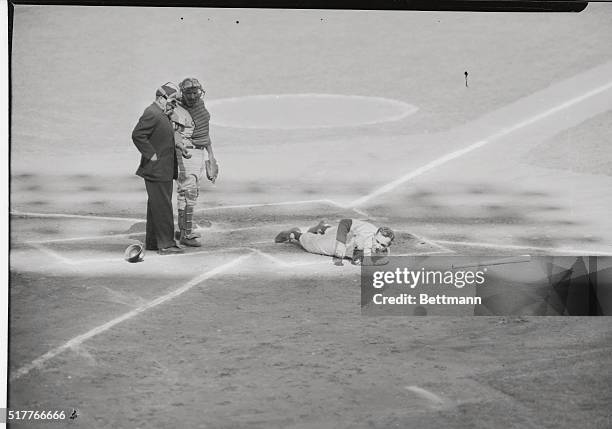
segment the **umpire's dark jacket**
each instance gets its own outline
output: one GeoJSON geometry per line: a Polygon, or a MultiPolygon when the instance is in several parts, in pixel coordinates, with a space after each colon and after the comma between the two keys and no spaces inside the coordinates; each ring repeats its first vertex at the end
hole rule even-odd
{"type": "Polygon", "coordinates": [[[139,167],[136,172],[137,175],[149,181],[171,181],[177,178],[177,163],[174,139],[174,133],[173,126],[169,118],[155,102],[146,108],[133,131],[132,136],[132,140],[142,155],[139,167]],[[158,161],[150,161],[154,154],[157,154],[158,161]]]}

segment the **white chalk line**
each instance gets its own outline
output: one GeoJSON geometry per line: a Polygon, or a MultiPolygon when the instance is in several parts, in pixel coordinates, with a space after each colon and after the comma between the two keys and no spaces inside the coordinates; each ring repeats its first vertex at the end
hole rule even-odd
{"type": "MultiPolygon", "coordinates": [[[[116,221],[145,222],[147,219],[109,216],[84,215],[57,213],[44,213],[14,211],[9,212],[13,216],[35,217],[50,218],[64,218],[87,219],[107,220],[116,221]]],[[[227,209],[248,208],[274,206],[292,205],[316,203],[329,203],[341,207],[342,206],[327,199],[315,199],[313,200],[302,200],[266,203],[253,203],[234,205],[207,207],[203,207],[195,210],[194,212],[223,210],[227,209]]]]}
{"type": "Polygon", "coordinates": [[[612,256],[612,251],[599,250],[593,249],[558,248],[546,247],[541,247],[525,245],[519,245],[501,244],[482,242],[468,242],[444,240],[432,240],[435,242],[450,245],[454,245],[472,247],[483,247],[516,250],[536,250],[548,252],[566,253],[572,255],[591,255],[612,256]]]}
{"type": "Polygon", "coordinates": [[[236,97],[222,98],[211,101],[209,105],[218,108],[224,104],[231,104],[245,100],[273,100],[297,98],[324,99],[364,100],[391,105],[401,108],[399,112],[395,114],[391,114],[380,118],[355,122],[347,121],[342,121],[330,124],[319,123],[315,124],[295,124],[291,125],[275,124],[248,124],[243,121],[236,123],[220,120],[219,118],[211,119],[211,123],[217,126],[233,128],[252,129],[266,129],[283,130],[306,129],[320,129],[333,128],[345,126],[359,126],[398,121],[418,111],[418,107],[399,100],[391,99],[380,97],[356,95],[344,95],[320,93],[300,93],[298,94],[268,94],[236,97]]]}
{"type": "Polygon", "coordinates": [[[227,270],[253,255],[249,253],[201,274],[195,277],[180,287],[171,292],[146,303],[116,318],[85,333],[73,338],[62,345],[53,349],[26,365],[18,369],[10,376],[10,380],[13,381],[27,374],[34,369],[39,369],[49,360],[55,357],[68,349],[78,346],[93,337],[106,331],[115,326],[136,316],[145,311],[156,307],[186,292],[195,286],[208,279],[227,270]]]}
{"type": "MultiPolygon", "coordinates": [[[[210,254],[221,254],[250,249],[248,246],[240,246],[238,247],[228,247],[211,250],[206,250],[187,252],[180,254],[164,255],[160,255],[155,251],[145,251],[145,259],[156,258],[181,257],[187,257],[195,255],[210,254]]],[[[125,263],[124,259],[121,257],[116,257],[112,258],[95,258],[76,260],[71,263],[75,265],[99,263],[116,262],[125,263]]]]}
{"type": "Polygon", "coordinates": [[[362,210],[356,208],[352,208],[353,211],[365,218],[370,218],[370,215],[366,212],[362,210]]]}
{"type": "MultiPolygon", "coordinates": [[[[391,256],[424,256],[442,254],[456,254],[456,251],[445,247],[440,244],[455,245],[473,247],[496,248],[510,250],[535,250],[553,253],[558,253],[574,255],[588,254],[591,255],[612,256],[612,251],[559,248],[550,248],[529,246],[513,245],[507,245],[483,242],[461,242],[446,240],[429,240],[415,235],[418,239],[441,249],[437,251],[400,253],[392,253],[391,256]]],[[[276,244],[269,240],[246,243],[244,246],[227,247],[211,250],[205,250],[188,252],[181,254],[163,256],[164,258],[168,256],[177,257],[186,257],[207,254],[221,254],[244,250],[251,250],[274,263],[284,267],[294,267],[315,264],[317,262],[305,262],[289,263],[251,246],[261,244],[276,244]]],[[[102,258],[70,259],[66,258],[42,245],[36,245],[32,244],[33,247],[67,265],[74,266],[85,264],[108,263],[124,263],[124,259],[121,256],[102,258]]],[[[163,257],[153,251],[149,251],[144,254],[146,259],[163,257]]]]}
{"type": "Polygon", "coordinates": [[[58,253],[49,249],[46,247],[40,244],[32,244],[31,246],[36,249],[67,265],[74,265],[75,262],[69,259],[62,256],[58,253]]]}
{"type": "Polygon", "coordinates": [[[289,266],[289,264],[280,259],[273,256],[265,252],[259,251],[261,250],[254,248],[249,249],[251,250],[255,253],[267,259],[272,262],[281,266],[285,267],[289,266]]]}
{"type": "Polygon", "coordinates": [[[118,221],[141,222],[146,221],[144,219],[121,217],[104,216],[88,215],[64,214],[60,213],[41,213],[27,212],[13,211],[10,212],[11,216],[37,217],[46,218],[65,218],[84,219],[93,220],[91,219],[99,220],[118,221]]]}
{"type": "Polygon", "coordinates": [[[144,232],[135,232],[131,233],[109,234],[86,236],[80,236],[64,238],[60,238],[37,240],[33,240],[21,242],[24,244],[29,245],[46,244],[68,242],[80,241],[93,240],[103,239],[118,238],[127,238],[131,236],[140,234],[144,234],[144,232]]]}
{"type": "MultiPolygon", "coordinates": [[[[31,245],[38,244],[46,244],[66,242],[70,242],[105,239],[120,238],[128,238],[132,236],[141,235],[145,234],[145,230],[140,232],[114,234],[106,234],[87,236],[80,236],[64,238],[56,238],[37,240],[24,241],[23,244],[31,245]]],[[[210,233],[221,233],[239,231],[257,229],[262,227],[247,227],[243,228],[227,229],[203,228],[198,228],[194,231],[210,233]]]]}
{"type": "Polygon", "coordinates": [[[323,261],[319,260],[315,261],[295,262],[286,262],[279,258],[255,248],[250,248],[253,252],[263,257],[276,264],[285,268],[292,268],[313,265],[318,265],[323,263],[327,263],[327,260],[323,261]]]}
{"type": "MultiPolygon", "coordinates": [[[[106,234],[87,236],[80,236],[64,238],[55,238],[39,240],[31,240],[22,242],[20,243],[28,245],[41,244],[48,244],[66,242],[71,242],[91,240],[96,240],[118,238],[128,238],[132,236],[145,234],[145,231],[137,232],[113,234],[106,234]]],[[[195,231],[211,234],[227,233],[262,229],[266,228],[278,230],[284,226],[289,226],[295,224],[280,224],[282,225],[274,224],[275,225],[270,224],[266,225],[260,225],[248,227],[232,228],[215,228],[217,227],[202,228],[202,227],[195,229],[195,231]]]]}
{"type": "Polygon", "coordinates": [[[338,208],[347,209],[347,208],[353,211],[358,214],[364,218],[371,218],[371,216],[366,212],[360,209],[354,207],[350,207],[346,205],[340,203],[332,199],[323,199],[325,200],[321,200],[321,202],[325,202],[331,205],[338,207],[338,208]]]}
{"type": "Polygon", "coordinates": [[[439,396],[427,390],[415,385],[407,386],[405,388],[410,391],[414,393],[420,397],[428,401],[434,406],[439,406],[444,405],[445,401],[439,396]]]}
{"type": "MultiPolygon", "coordinates": [[[[223,247],[217,249],[209,250],[189,251],[181,254],[165,255],[158,255],[156,251],[145,251],[145,261],[151,259],[174,257],[187,257],[206,254],[222,254],[240,251],[249,250],[259,254],[275,263],[279,263],[284,266],[290,267],[293,266],[306,265],[311,263],[286,263],[275,257],[252,247],[254,245],[267,243],[274,244],[272,240],[265,240],[267,241],[245,243],[245,246],[223,247]]],[[[34,248],[52,257],[65,264],[73,266],[85,264],[108,263],[126,263],[122,256],[99,258],[71,259],[63,257],[58,253],[48,248],[41,244],[29,244],[34,248]]]]}
{"type": "MultiPolygon", "coordinates": [[[[145,234],[145,230],[140,232],[112,234],[106,234],[87,236],[80,236],[64,238],[55,238],[39,240],[31,240],[22,242],[20,243],[28,245],[41,244],[48,244],[66,242],[70,242],[105,239],[120,238],[128,238],[132,236],[145,234]]],[[[203,232],[207,234],[220,233],[236,232],[261,229],[264,228],[278,228],[278,225],[258,225],[258,226],[235,228],[217,228],[213,227],[207,228],[196,228],[195,231],[199,232],[203,232]]]]}
{"type": "Polygon", "coordinates": [[[208,211],[223,210],[227,209],[248,208],[260,207],[277,206],[289,205],[308,204],[315,203],[330,202],[325,199],[317,199],[315,200],[307,200],[287,201],[283,202],[263,203],[244,204],[209,207],[205,207],[201,208],[195,210],[195,212],[208,211]]]}
{"type": "MultiPolygon", "coordinates": [[[[527,249],[568,254],[589,254],[607,256],[612,255],[611,251],[587,249],[581,249],[559,248],[513,245],[506,245],[493,243],[479,242],[465,242],[445,240],[431,240],[407,230],[396,230],[396,232],[409,232],[417,239],[438,248],[443,252],[429,252],[398,254],[394,256],[410,256],[427,255],[443,253],[456,253],[456,251],[442,245],[456,245],[474,247],[485,247],[505,249],[527,249]]],[[[69,259],[62,256],[58,253],[41,245],[58,242],[64,242],[95,239],[116,238],[127,237],[143,233],[135,232],[134,233],[102,235],[98,236],[87,236],[45,240],[29,241],[25,243],[51,256],[61,262],[72,266],[81,264],[111,262],[123,262],[122,257],[111,258],[69,259]]],[[[201,254],[218,253],[224,253],[247,248],[252,245],[272,243],[268,240],[249,243],[241,246],[211,250],[206,250],[174,255],[171,256],[188,256],[201,254]]],[[[262,226],[249,227],[229,229],[216,229],[214,230],[206,229],[203,231],[220,233],[258,229],[262,226]]],[[[318,202],[326,202],[333,205],[340,206],[338,203],[332,200],[327,199],[325,200],[315,200],[318,202]]],[[[289,202],[277,203],[287,205],[289,202]]],[[[54,216],[57,214],[49,214],[54,216]]]]}
{"type": "Polygon", "coordinates": [[[532,124],[593,96],[612,88],[612,81],[606,84],[571,99],[543,112],[509,127],[503,129],[484,139],[478,141],[466,147],[447,154],[424,165],[390,182],[368,194],[349,203],[346,207],[355,207],[363,204],[374,198],[389,192],[408,181],[434,169],[446,163],[484,146],[515,131],[532,124]]]}
{"type": "Polygon", "coordinates": [[[359,206],[374,198],[391,191],[408,181],[452,160],[483,146],[491,142],[484,139],[464,148],[443,156],[402,176],[395,180],[390,182],[367,195],[351,202],[346,206],[350,207],[359,206]]]}
{"type": "MultiPolygon", "coordinates": [[[[45,244],[62,242],[81,241],[114,238],[123,238],[146,233],[144,231],[140,232],[113,234],[107,234],[87,236],[80,236],[64,238],[57,238],[38,240],[33,240],[21,242],[28,245],[39,244],[45,244]]],[[[260,203],[229,206],[210,207],[199,209],[201,211],[228,209],[270,206],[299,204],[318,203],[327,203],[341,208],[345,208],[341,204],[329,199],[321,199],[317,200],[306,200],[290,201],[258,204],[260,203]]],[[[146,220],[130,218],[115,218],[103,217],[92,215],[78,215],[54,213],[35,213],[13,212],[11,214],[35,217],[66,218],[93,219],[129,220],[132,221],[144,222],[146,220]]],[[[196,230],[208,233],[222,233],[243,231],[260,229],[266,227],[272,227],[279,228],[286,224],[281,225],[261,225],[248,227],[234,228],[200,228],[196,230]]],[[[357,210],[353,210],[367,217],[367,213],[357,210]]]]}
{"type": "Polygon", "coordinates": [[[415,237],[418,241],[424,242],[428,244],[438,248],[443,251],[449,253],[457,253],[453,250],[448,248],[443,246],[444,245],[439,244],[439,242],[428,239],[422,236],[417,235],[409,231],[401,231],[400,229],[400,232],[405,232],[409,233],[415,237]]]}
{"type": "Polygon", "coordinates": [[[444,251],[432,251],[428,252],[408,253],[393,253],[388,256],[394,257],[417,256],[437,255],[442,254],[447,254],[450,252],[444,251]]]}

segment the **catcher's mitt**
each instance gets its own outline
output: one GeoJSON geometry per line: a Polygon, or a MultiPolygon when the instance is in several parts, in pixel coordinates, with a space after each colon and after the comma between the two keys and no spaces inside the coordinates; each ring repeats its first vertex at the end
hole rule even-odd
{"type": "Polygon", "coordinates": [[[133,244],[127,247],[124,254],[124,258],[127,262],[134,263],[143,261],[144,257],[144,247],[141,242],[136,244],[133,244]]]}
{"type": "Polygon", "coordinates": [[[219,167],[218,163],[214,157],[211,161],[211,159],[205,161],[206,175],[209,180],[213,183],[215,183],[219,173],[219,167]]]}

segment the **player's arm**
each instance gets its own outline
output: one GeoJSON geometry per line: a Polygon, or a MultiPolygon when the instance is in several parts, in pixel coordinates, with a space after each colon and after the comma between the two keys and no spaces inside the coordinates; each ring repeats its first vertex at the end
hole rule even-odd
{"type": "Polygon", "coordinates": [[[342,219],[339,223],[336,236],[336,244],[334,254],[337,257],[341,259],[345,257],[347,252],[347,245],[348,237],[350,230],[352,226],[352,219],[342,219]]]}
{"type": "Polygon", "coordinates": [[[174,134],[175,146],[183,157],[187,159],[191,158],[193,156],[192,155],[187,148],[185,143],[187,142],[179,130],[175,130],[174,134]]]}
{"type": "Polygon", "coordinates": [[[208,157],[208,161],[206,161],[206,173],[209,180],[214,184],[218,176],[219,172],[219,166],[218,162],[215,157],[212,146],[212,142],[209,134],[208,136],[207,142],[204,146],[207,152],[208,157]]]}
{"type": "Polygon", "coordinates": [[[208,155],[208,159],[213,160],[215,159],[212,145],[212,141],[210,137],[210,133],[209,131],[207,138],[207,143],[204,144],[204,146],[206,150],[208,155]]]}
{"type": "Polygon", "coordinates": [[[187,159],[191,158],[192,156],[186,146],[186,143],[189,143],[189,139],[184,136],[185,128],[185,121],[174,111],[170,116],[173,125],[174,131],[174,138],[175,146],[179,151],[181,156],[187,159]]]}
{"type": "Polygon", "coordinates": [[[133,142],[139,151],[145,158],[156,161],[157,157],[155,149],[149,140],[156,126],[158,119],[154,113],[150,109],[146,109],[136,125],[132,133],[132,138],[133,142]]]}
{"type": "Polygon", "coordinates": [[[208,158],[212,160],[215,159],[213,150],[211,141],[209,143],[205,145],[206,150],[208,154],[208,158]]]}

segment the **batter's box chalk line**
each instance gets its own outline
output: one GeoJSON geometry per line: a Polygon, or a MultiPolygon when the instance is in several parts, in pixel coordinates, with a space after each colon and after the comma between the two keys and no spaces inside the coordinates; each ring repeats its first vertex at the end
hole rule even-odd
{"type": "Polygon", "coordinates": [[[529,245],[522,245],[504,244],[484,242],[457,241],[443,240],[435,240],[435,242],[450,245],[463,246],[468,247],[487,248],[507,250],[531,250],[549,253],[554,253],[574,255],[591,255],[612,256],[612,247],[608,246],[608,249],[583,249],[559,247],[559,248],[533,246],[529,245]]]}
{"type": "Polygon", "coordinates": [[[220,265],[215,268],[202,273],[193,278],[178,288],[164,295],[140,305],[128,312],[73,338],[60,346],[51,350],[29,363],[19,368],[9,376],[11,382],[27,374],[34,369],[41,369],[46,362],[67,350],[73,349],[91,338],[100,334],[123,322],[131,319],[146,311],[150,310],[184,293],[207,280],[239,264],[253,255],[253,252],[249,252],[224,264],[220,265]]]}
{"type": "MultiPolygon", "coordinates": [[[[440,242],[436,240],[429,239],[423,236],[418,235],[413,232],[409,230],[403,229],[398,229],[394,232],[403,233],[412,235],[416,241],[427,244],[437,249],[442,253],[449,253],[453,254],[457,252],[444,246],[440,242]]],[[[437,253],[439,252],[433,251],[437,253]]]]}
{"type": "Polygon", "coordinates": [[[559,112],[569,108],[590,98],[612,89],[612,81],[611,81],[584,93],[563,102],[529,117],[521,121],[502,128],[498,131],[474,142],[462,148],[446,154],[424,165],[406,173],[398,178],[391,181],[366,195],[352,201],[348,206],[353,207],[363,206],[371,200],[394,190],[409,181],[463,156],[469,153],[492,143],[516,131],[534,124],[559,112]]]}

